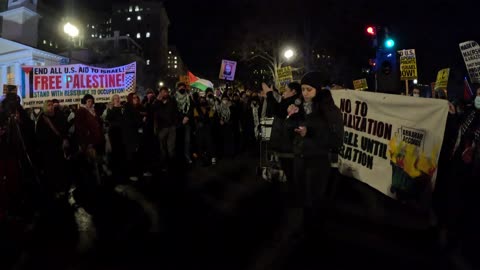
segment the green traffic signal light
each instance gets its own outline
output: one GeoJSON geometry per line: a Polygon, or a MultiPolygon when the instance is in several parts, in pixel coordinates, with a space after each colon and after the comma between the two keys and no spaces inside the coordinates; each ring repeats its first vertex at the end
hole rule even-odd
{"type": "Polygon", "coordinates": [[[386,48],[390,48],[394,47],[395,43],[393,39],[389,38],[386,40],[385,39],[385,44],[384,42],[386,48]]]}

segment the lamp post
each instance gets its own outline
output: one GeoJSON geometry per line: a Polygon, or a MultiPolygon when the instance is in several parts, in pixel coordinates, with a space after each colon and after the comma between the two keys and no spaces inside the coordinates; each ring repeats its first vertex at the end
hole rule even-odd
{"type": "Polygon", "coordinates": [[[69,62],[71,62],[72,52],[72,46],[74,41],[75,40],[73,39],[79,35],[79,31],[77,27],[69,22],[68,22],[64,25],[63,29],[65,33],[69,36],[71,40],[71,44],[69,44],[69,48],[68,53],[69,62]]]}

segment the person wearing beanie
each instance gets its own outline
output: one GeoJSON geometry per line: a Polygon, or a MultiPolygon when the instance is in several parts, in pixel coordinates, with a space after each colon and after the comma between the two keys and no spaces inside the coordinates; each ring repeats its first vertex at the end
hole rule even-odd
{"type": "Polygon", "coordinates": [[[309,72],[301,79],[302,97],[301,102],[296,102],[288,107],[287,112],[286,128],[294,135],[293,142],[294,164],[294,176],[296,199],[297,207],[303,208],[304,220],[307,231],[315,217],[317,216],[321,200],[325,199],[326,191],[331,171],[331,162],[330,158],[332,152],[338,152],[343,144],[343,120],[341,112],[335,105],[330,90],[322,90],[326,81],[324,74],[317,72],[309,72]]]}

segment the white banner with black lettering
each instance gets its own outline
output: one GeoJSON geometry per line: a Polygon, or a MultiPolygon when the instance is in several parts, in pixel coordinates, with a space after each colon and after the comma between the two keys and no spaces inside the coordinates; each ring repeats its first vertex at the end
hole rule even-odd
{"type": "Polygon", "coordinates": [[[442,145],[445,126],[448,113],[448,104],[446,100],[419,98],[405,96],[346,90],[332,91],[336,105],[340,108],[343,115],[345,131],[344,144],[340,156],[340,173],[352,177],[364,182],[385,194],[394,198],[403,199],[421,200],[430,196],[435,184],[439,156],[442,145]]]}

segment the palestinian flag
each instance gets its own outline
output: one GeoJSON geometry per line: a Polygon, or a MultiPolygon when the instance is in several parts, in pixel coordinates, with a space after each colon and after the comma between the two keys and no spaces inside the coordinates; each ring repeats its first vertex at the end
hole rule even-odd
{"type": "Polygon", "coordinates": [[[206,91],[207,88],[209,88],[213,89],[213,83],[205,79],[200,79],[202,78],[197,77],[192,73],[189,71],[188,70],[188,75],[190,83],[190,87],[197,88],[203,91],[206,91]]]}

